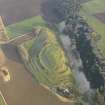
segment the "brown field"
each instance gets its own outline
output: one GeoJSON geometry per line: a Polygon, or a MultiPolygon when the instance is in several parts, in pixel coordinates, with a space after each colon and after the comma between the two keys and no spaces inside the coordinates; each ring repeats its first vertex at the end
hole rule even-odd
{"type": "Polygon", "coordinates": [[[46,0],[0,0],[0,14],[3,18],[5,22],[6,26],[7,24],[11,24],[19,21],[25,20],[24,19],[32,17],[37,15],[40,14],[40,10],[42,3],[46,0]]]}
{"type": "Polygon", "coordinates": [[[103,23],[105,23],[105,12],[103,13],[99,13],[95,14],[95,17],[103,23]]]}

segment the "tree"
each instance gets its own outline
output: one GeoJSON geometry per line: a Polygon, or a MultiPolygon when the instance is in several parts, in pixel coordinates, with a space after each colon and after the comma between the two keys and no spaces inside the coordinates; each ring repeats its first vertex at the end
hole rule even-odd
{"type": "Polygon", "coordinates": [[[80,0],[53,0],[54,6],[55,13],[56,11],[58,14],[59,15],[63,18],[61,19],[66,19],[71,16],[75,16],[79,13],[80,5],[80,0]]]}

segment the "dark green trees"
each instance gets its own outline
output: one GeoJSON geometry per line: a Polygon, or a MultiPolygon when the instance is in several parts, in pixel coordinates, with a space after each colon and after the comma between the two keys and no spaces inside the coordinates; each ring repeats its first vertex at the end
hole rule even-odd
{"type": "Polygon", "coordinates": [[[80,7],[80,0],[55,0],[53,1],[55,5],[54,6],[55,11],[59,14],[57,15],[60,15],[63,19],[67,19],[68,17],[77,15],[79,11],[80,7]]]}

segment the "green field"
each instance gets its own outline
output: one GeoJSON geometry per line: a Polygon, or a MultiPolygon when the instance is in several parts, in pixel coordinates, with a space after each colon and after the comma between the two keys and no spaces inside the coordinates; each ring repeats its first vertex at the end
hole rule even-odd
{"type": "MultiPolygon", "coordinates": [[[[68,62],[64,55],[64,53],[62,49],[56,39],[54,33],[50,31],[50,30],[46,28],[42,28],[42,30],[30,48],[31,49],[28,49],[30,57],[30,64],[29,62],[28,66],[33,74],[37,79],[40,82],[45,84],[50,87],[54,87],[60,85],[62,85],[66,87],[73,87],[74,81],[74,79],[72,73],[70,69],[66,64],[68,62]]],[[[27,41],[26,45],[28,43],[27,41]]]]}
{"type": "Polygon", "coordinates": [[[10,25],[6,27],[8,35],[10,38],[13,38],[22,34],[24,34],[28,32],[31,32],[35,26],[46,26],[46,22],[43,20],[41,16],[37,16],[29,19],[27,19],[21,22],[10,25]]]}
{"type": "Polygon", "coordinates": [[[99,13],[105,12],[105,0],[93,0],[88,2],[84,4],[83,3],[83,7],[81,11],[81,15],[86,19],[88,23],[97,33],[101,35],[101,39],[98,43],[97,45],[98,47],[104,55],[105,57],[105,24],[103,23],[94,16],[94,14],[99,13]]]}

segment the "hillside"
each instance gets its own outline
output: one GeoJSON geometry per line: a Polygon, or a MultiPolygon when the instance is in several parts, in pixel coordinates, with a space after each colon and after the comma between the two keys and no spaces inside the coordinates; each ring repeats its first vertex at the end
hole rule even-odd
{"type": "MultiPolygon", "coordinates": [[[[37,79],[38,80],[43,83],[52,88],[52,87],[59,86],[63,86],[67,88],[73,87],[73,84],[74,82],[72,73],[68,65],[67,66],[68,62],[67,59],[66,59],[63,51],[59,44],[56,40],[54,33],[49,30],[50,29],[44,28],[43,28],[38,36],[35,40],[34,42],[30,47],[30,48],[28,47],[29,54],[30,58],[29,59],[30,61],[29,65],[30,69],[34,75],[37,79]]],[[[27,47],[26,43],[25,46],[27,47]]],[[[27,43],[28,45],[28,42],[27,43]]]]}

